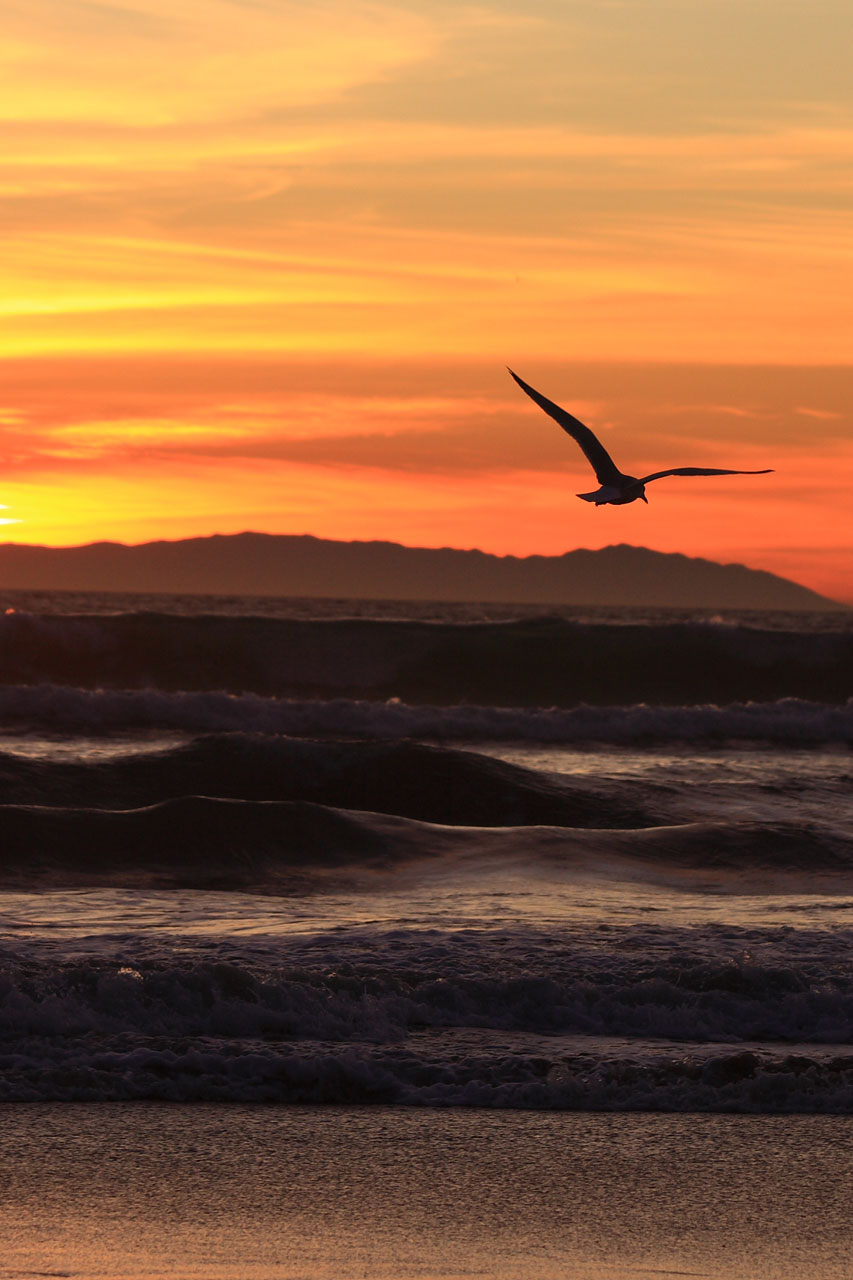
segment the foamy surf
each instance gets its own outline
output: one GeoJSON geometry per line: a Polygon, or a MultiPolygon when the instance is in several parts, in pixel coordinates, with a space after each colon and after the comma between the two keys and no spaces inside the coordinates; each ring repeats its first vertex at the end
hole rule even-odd
{"type": "Polygon", "coordinates": [[[853,830],[849,744],[853,741],[849,628],[786,617],[768,626],[689,621],[574,622],[559,618],[464,623],[447,618],[261,618],[190,611],[180,618],[156,600],[148,612],[9,615],[0,625],[5,681],[0,694],[0,1098],[9,1100],[351,1104],[540,1111],[845,1112],[851,1107],[853,830]]]}
{"type": "Polygon", "coordinates": [[[165,692],[154,689],[90,690],[41,683],[0,687],[0,713],[6,726],[77,734],[153,729],[183,732],[247,732],[311,737],[328,735],[393,740],[412,738],[449,742],[517,741],[571,744],[608,743],[629,747],[658,742],[767,742],[785,746],[853,743],[853,697],[835,705],[788,697],[770,702],[738,702],[725,705],[660,706],[643,704],[620,706],[526,707],[457,704],[447,706],[411,705],[398,699],[376,701],[341,698],[331,700],[287,698],[217,692],[165,692]]]}
{"type": "Polygon", "coordinates": [[[656,931],[647,925],[620,930],[616,951],[592,944],[577,927],[562,938],[539,931],[492,932],[477,949],[470,935],[433,931],[404,938],[367,927],[333,938],[255,939],[251,957],[236,959],[233,946],[195,942],[176,955],[167,937],[152,940],[127,964],[128,939],[103,939],[89,955],[68,943],[59,951],[21,942],[19,962],[7,969],[0,998],[0,1097],[5,1101],[79,1101],[130,1100],[365,1103],[546,1109],[717,1111],[845,1111],[853,1100],[853,1056],[844,1047],[852,1035],[853,983],[849,960],[821,930],[804,934],[795,966],[772,931],[740,930],[715,938],[713,929],[656,931]]]}

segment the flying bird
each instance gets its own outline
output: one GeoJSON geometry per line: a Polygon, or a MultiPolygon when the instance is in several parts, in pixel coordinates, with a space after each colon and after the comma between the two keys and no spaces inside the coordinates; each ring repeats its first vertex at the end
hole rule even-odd
{"type": "Polygon", "coordinates": [[[596,505],[624,505],[639,499],[647,503],[644,486],[652,481],[668,476],[752,475],[770,473],[773,469],[746,471],[688,467],[663,470],[638,478],[622,473],[592,430],[571,414],[535,390],[510,369],[510,374],[523,391],[567,432],[577,442],[590,463],[601,486],[598,490],[576,496],[596,505]]]}

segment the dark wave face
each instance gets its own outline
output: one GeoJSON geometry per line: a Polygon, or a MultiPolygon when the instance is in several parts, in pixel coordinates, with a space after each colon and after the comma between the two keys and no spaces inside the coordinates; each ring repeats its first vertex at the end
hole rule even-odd
{"type": "Polygon", "coordinates": [[[489,755],[412,742],[321,741],[266,735],[218,734],[157,750],[131,750],[83,760],[0,751],[0,886],[12,888],[102,885],[148,888],[226,889],[263,894],[325,893],[360,887],[367,872],[383,871],[387,884],[409,866],[441,866],[442,874],[478,859],[524,867],[537,878],[582,870],[631,878],[654,867],[665,878],[713,876],[718,891],[753,891],[759,882],[771,891],[776,878],[849,873],[851,866],[853,811],[849,763],[837,752],[805,759],[799,768],[777,755],[756,777],[751,754],[722,763],[710,778],[685,757],[668,765],[668,780],[656,779],[654,769],[626,777],[617,757],[576,774],[529,767],[489,755]]]}
{"type": "Polygon", "coordinates": [[[437,865],[441,872],[502,866],[535,879],[559,881],[583,871],[629,881],[650,871],[687,885],[691,878],[722,892],[770,891],[785,876],[801,885],[806,878],[835,873],[847,877],[853,867],[853,838],[803,823],[706,822],[624,831],[538,826],[523,828],[440,827],[373,813],[359,813],[303,803],[250,802],[188,796],[144,808],[126,811],[0,806],[0,887],[6,890],[98,886],[162,889],[228,890],[247,893],[283,895],[394,887],[399,872],[414,866],[427,881],[437,865]]]}
{"type": "Polygon", "coordinates": [[[643,764],[646,755],[611,747],[552,747],[547,744],[490,743],[477,752],[403,740],[316,740],[269,734],[211,734],[170,746],[154,746],[122,739],[70,759],[53,753],[61,744],[54,739],[34,749],[25,735],[0,753],[0,804],[119,809],[137,808],[192,795],[256,801],[295,801],[402,816],[433,823],[497,827],[541,825],[618,829],[662,826],[721,816],[774,822],[780,818],[812,820],[845,830],[853,826],[853,764],[843,747],[785,753],[776,747],[710,746],[701,765],[689,753],[697,744],[658,747],[650,765],[643,764]],[[658,758],[666,762],[665,772],[654,764],[658,758]]]}
{"type": "Polygon", "coordinates": [[[71,617],[12,614],[0,618],[0,655],[6,684],[52,683],[83,688],[246,691],[266,696],[386,700],[390,698],[441,705],[465,703],[498,707],[569,707],[582,703],[607,707],[646,702],[680,705],[800,698],[829,704],[843,702],[853,694],[853,634],[765,631],[697,624],[604,626],[549,619],[467,625],[379,620],[309,620],[224,616],[192,617],[158,614],[71,617]]]}
{"type": "Polygon", "coordinates": [[[582,827],[638,827],[654,825],[662,810],[653,808],[653,795],[667,790],[624,780],[618,786],[525,768],[480,754],[410,742],[311,741],[266,735],[221,734],[201,738],[173,748],[87,763],[36,759],[0,751],[0,803],[129,809],[194,795],[256,801],[297,801],[404,816],[429,822],[474,826],[516,826],[540,824],[582,827]]]}

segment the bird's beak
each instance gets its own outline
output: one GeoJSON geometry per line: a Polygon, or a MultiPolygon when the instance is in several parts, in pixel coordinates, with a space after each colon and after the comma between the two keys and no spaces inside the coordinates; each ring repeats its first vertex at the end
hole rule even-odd
{"type": "Polygon", "coordinates": [[[648,499],[644,496],[646,495],[640,495],[642,501],[648,505],[648,499]]]}

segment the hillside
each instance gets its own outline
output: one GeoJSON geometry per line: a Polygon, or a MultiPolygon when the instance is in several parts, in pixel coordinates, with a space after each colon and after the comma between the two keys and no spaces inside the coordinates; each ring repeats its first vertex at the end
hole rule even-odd
{"type": "Polygon", "coordinates": [[[597,550],[576,549],[559,556],[501,557],[474,550],[412,548],[389,542],[339,542],[307,536],[246,533],[129,545],[105,542],[69,548],[0,544],[0,587],[11,589],[105,591],[493,601],[524,603],[774,609],[831,609],[844,607],[798,584],[767,572],[621,544],[597,550]]]}

